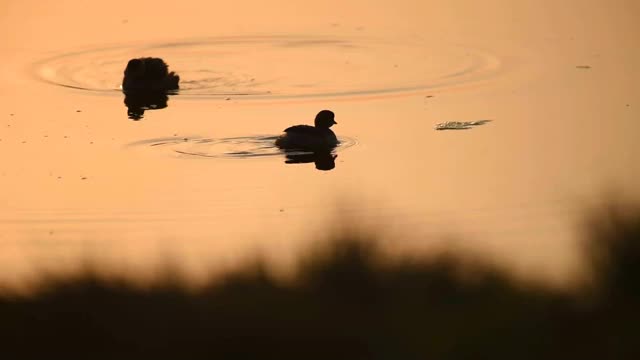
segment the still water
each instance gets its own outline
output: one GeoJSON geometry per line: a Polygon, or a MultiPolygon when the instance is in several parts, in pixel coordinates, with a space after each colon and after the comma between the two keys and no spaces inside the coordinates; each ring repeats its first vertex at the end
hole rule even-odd
{"type": "Polygon", "coordinates": [[[118,0],[90,4],[76,0],[49,2],[5,0],[0,6],[1,101],[0,120],[0,284],[22,286],[44,272],[69,272],[89,262],[114,272],[143,277],[154,273],[169,258],[194,280],[259,254],[285,270],[303,247],[353,225],[380,234],[388,248],[398,251],[429,251],[444,246],[474,252],[522,273],[561,282],[575,270],[577,260],[576,231],[584,207],[602,202],[610,190],[639,199],[640,103],[636,86],[640,81],[640,7],[635,1],[467,1],[326,1],[304,4],[298,1],[171,2],[118,0]],[[181,90],[160,99],[126,99],[119,88],[128,59],[142,56],[162,57],[181,77],[181,90]],[[324,108],[336,112],[335,131],[342,144],[331,154],[282,154],[272,142],[288,126],[312,122],[316,113],[324,108]]]}

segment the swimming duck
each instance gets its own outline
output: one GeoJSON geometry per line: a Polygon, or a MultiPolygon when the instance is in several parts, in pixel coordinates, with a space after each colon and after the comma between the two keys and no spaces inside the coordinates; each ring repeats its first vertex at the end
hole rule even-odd
{"type": "Polygon", "coordinates": [[[329,149],[338,145],[338,140],[335,133],[329,128],[337,123],[334,119],[334,113],[329,110],[322,110],[315,117],[314,126],[304,125],[298,125],[290,127],[284,130],[284,134],[277,138],[275,143],[279,148],[284,149],[316,150],[321,149],[329,149]]]}
{"type": "Polygon", "coordinates": [[[162,91],[175,90],[179,88],[178,84],[180,79],[178,75],[173,72],[169,72],[167,64],[160,58],[145,57],[145,58],[130,59],[124,72],[124,77],[122,87],[123,91],[162,91]]]}

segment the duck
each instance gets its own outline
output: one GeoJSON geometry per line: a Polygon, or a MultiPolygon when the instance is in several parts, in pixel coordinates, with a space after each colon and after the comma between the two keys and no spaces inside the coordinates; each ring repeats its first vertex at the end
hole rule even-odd
{"type": "Polygon", "coordinates": [[[167,91],[179,89],[179,84],[180,77],[174,72],[168,72],[168,66],[163,59],[150,57],[130,59],[124,72],[124,78],[122,84],[122,90],[126,92],[129,91],[167,91]]]}
{"type": "Polygon", "coordinates": [[[306,125],[298,125],[292,126],[284,130],[284,134],[278,137],[275,142],[276,146],[285,150],[315,150],[331,149],[337,146],[339,142],[335,134],[330,128],[337,124],[334,113],[329,110],[322,110],[316,116],[314,122],[314,126],[306,125]]]}

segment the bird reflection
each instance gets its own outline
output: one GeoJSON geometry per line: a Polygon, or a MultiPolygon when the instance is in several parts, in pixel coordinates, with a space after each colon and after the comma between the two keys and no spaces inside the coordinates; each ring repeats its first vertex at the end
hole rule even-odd
{"type": "Polygon", "coordinates": [[[332,153],[331,150],[327,150],[323,151],[319,151],[306,153],[292,152],[285,152],[285,156],[286,158],[285,163],[287,164],[314,163],[317,170],[327,171],[335,168],[335,160],[337,157],[337,155],[332,153]]]}
{"type": "Polygon", "coordinates": [[[125,96],[124,103],[127,108],[127,114],[129,119],[136,121],[142,119],[146,110],[154,110],[166,108],[168,105],[168,93],[163,91],[141,92],[137,91],[138,92],[125,92],[125,96]]]}

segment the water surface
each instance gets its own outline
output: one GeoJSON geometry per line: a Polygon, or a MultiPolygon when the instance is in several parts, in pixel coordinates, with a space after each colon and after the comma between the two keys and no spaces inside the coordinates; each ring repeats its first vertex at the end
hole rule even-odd
{"type": "Polygon", "coordinates": [[[285,267],[304,244],[330,235],[335,227],[356,223],[384,235],[388,246],[399,251],[428,251],[442,244],[483,254],[522,273],[556,280],[566,278],[576,264],[575,226],[584,205],[601,202],[604,190],[614,188],[631,198],[640,196],[638,81],[638,5],[628,1],[541,1],[410,1],[302,3],[284,0],[271,5],[252,0],[212,4],[201,0],[173,3],[113,1],[92,7],[73,0],[55,4],[32,1],[5,1],[0,14],[0,53],[3,57],[0,123],[0,184],[0,282],[20,285],[43,270],[69,272],[90,260],[114,271],[142,276],[153,273],[162,259],[174,258],[194,280],[209,270],[229,267],[259,252],[285,267]],[[162,56],[182,78],[182,90],[161,99],[126,99],[118,88],[127,59],[139,56],[162,56]],[[333,128],[344,144],[330,154],[284,154],[270,143],[287,126],[310,122],[321,109],[334,110],[338,124],[333,128]],[[436,131],[438,124],[462,124],[466,131],[436,131]],[[133,117],[130,108],[145,110],[133,117]]]}

